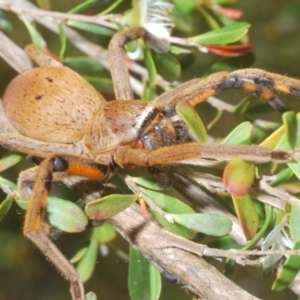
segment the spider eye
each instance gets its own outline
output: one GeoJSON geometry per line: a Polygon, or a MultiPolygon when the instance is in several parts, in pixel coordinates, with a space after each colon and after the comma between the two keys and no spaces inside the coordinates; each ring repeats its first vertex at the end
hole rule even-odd
{"type": "Polygon", "coordinates": [[[154,130],[158,132],[161,132],[161,126],[159,124],[155,124],[154,126],[154,130]]]}

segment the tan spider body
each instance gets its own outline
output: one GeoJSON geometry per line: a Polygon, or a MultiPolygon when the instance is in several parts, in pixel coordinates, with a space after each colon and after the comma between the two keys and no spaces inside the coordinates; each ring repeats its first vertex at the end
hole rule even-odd
{"type": "Polygon", "coordinates": [[[24,135],[17,138],[3,134],[0,141],[3,146],[44,159],[38,169],[35,183],[25,221],[24,232],[70,282],[73,300],[84,300],[84,289],[76,271],[47,236],[41,224],[43,210],[52,180],[52,172],[61,171],[94,179],[103,180],[111,176],[118,167],[144,166],[155,173],[155,167],[188,158],[201,156],[233,158],[237,156],[243,159],[259,161],[285,161],[291,159],[290,154],[283,151],[275,151],[259,146],[224,146],[204,145],[197,142],[186,142],[188,135],[188,128],[176,115],[176,105],[181,102],[188,102],[193,106],[204,101],[210,96],[222,90],[233,88],[253,93],[270,102],[279,110],[285,110],[272,90],[300,95],[300,81],[283,76],[266,72],[258,69],[246,69],[228,73],[223,72],[214,74],[204,79],[195,79],[179,86],[173,90],[158,97],[155,101],[148,103],[138,100],[133,100],[128,73],[123,57],[122,46],[130,40],[142,38],[156,48],[160,48],[156,40],[141,27],[116,34],[112,40],[109,48],[110,62],[117,100],[108,102],[75,72],[45,56],[32,45],[27,48],[28,55],[42,67],[30,70],[16,77],[9,85],[4,96],[4,108],[9,118],[18,131],[24,135]]]}

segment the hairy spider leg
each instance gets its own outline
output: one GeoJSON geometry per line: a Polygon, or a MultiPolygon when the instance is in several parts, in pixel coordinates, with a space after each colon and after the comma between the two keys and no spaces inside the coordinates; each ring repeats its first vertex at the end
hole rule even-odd
{"type": "Polygon", "coordinates": [[[28,209],[26,213],[23,232],[42,252],[49,259],[71,284],[71,293],[74,300],[84,300],[84,290],[83,285],[76,270],[47,236],[47,234],[44,229],[42,216],[45,209],[46,202],[52,182],[52,172],[66,172],[69,174],[78,175],[93,179],[97,179],[102,180],[110,176],[111,172],[111,165],[107,160],[107,164],[95,162],[93,160],[75,156],[65,156],[57,156],[44,159],[39,166],[37,170],[36,179],[30,200],[28,209]]]}
{"type": "Polygon", "coordinates": [[[288,110],[288,109],[274,93],[273,91],[288,93],[294,95],[300,96],[300,80],[286,77],[278,74],[267,72],[263,70],[251,68],[253,69],[243,69],[232,72],[221,72],[213,74],[205,78],[195,79],[176,88],[170,93],[166,93],[157,98],[155,102],[166,106],[170,113],[174,112],[177,103],[186,101],[194,106],[202,102],[206,101],[207,98],[216,94],[224,90],[233,89],[240,89],[248,93],[252,93],[256,96],[266,101],[269,101],[274,108],[281,112],[288,110]]]}
{"type": "Polygon", "coordinates": [[[262,146],[250,145],[252,146],[244,145],[226,145],[218,144],[217,147],[213,144],[203,144],[195,142],[174,145],[154,150],[134,149],[127,147],[121,147],[116,150],[114,154],[114,160],[119,166],[124,167],[132,165],[141,166],[149,168],[156,166],[174,163],[180,160],[202,156],[205,157],[231,159],[238,157],[246,161],[266,162],[275,161],[279,163],[285,162],[291,160],[292,158],[291,154],[287,152],[278,150],[272,150],[262,146]]]}

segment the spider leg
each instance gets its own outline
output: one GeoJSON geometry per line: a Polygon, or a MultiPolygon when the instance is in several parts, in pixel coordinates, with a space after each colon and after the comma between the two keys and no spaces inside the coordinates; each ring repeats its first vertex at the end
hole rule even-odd
{"type": "Polygon", "coordinates": [[[300,80],[295,79],[258,69],[242,69],[230,73],[226,72],[221,72],[213,74],[205,78],[195,79],[176,88],[170,93],[166,93],[161,96],[155,101],[170,108],[170,112],[180,101],[188,101],[194,106],[204,101],[209,97],[223,90],[232,89],[240,89],[253,94],[269,102],[278,110],[282,112],[287,110],[287,108],[275,94],[273,91],[288,93],[295,95],[300,95],[300,80]]]}
{"type": "MultiPolygon", "coordinates": [[[[46,158],[39,166],[37,169],[35,183],[26,215],[23,232],[41,251],[56,267],[71,284],[71,291],[73,300],[84,300],[84,290],[83,285],[76,270],[47,236],[46,227],[42,219],[43,212],[45,208],[47,198],[53,179],[52,172],[63,171],[71,174],[78,175],[94,179],[104,179],[110,175],[111,171],[111,163],[107,160],[103,159],[101,163],[96,162],[92,160],[80,157],[64,155],[66,156],[52,157],[46,158]]],[[[22,179],[23,183],[19,181],[19,186],[23,186],[26,179],[23,173],[22,179]]],[[[23,188],[23,193],[28,193],[23,188]]],[[[31,173],[29,176],[29,181],[32,176],[31,173]]]]}
{"type": "Polygon", "coordinates": [[[154,49],[158,52],[164,52],[168,50],[168,45],[166,46],[163,42],[156,38],[145,29],[141,27],[138,28],[128,29],[121,32],[115,34],[110,42],[108,49],[108,55],[110,67],[111,74],[114,85],[116,100],[128,100],[133,99],[133,93],[131,87],[128,68],[127,69],[126,61],[124,58],[124,53],[123,46],[129,42],[141,38],[154,49]]]}
{"type": "Polygon", "coordinates": [[[121,147],[116,150],[114,154],[114,161],[122,167],[133,165],[136,165],[150,168],[154,166],[174,163],[180,160],[202,156],[202,157],[215,158],[232,159],[237,157],[247,161],[264,162],[275,161],[279,163],[288,161],[292,159],[291,155],[287,152],[283,151],[272,150],[266,147],[253,145],[252,146],[238,145],[206,144],[202,144],[195,142],[190,143],[175,145],[154,150],[136,149],[132,149],[125,147],[121,147]]]}
{"type": "Polygon", "coordinates": [[[58,153],[67,155],[70,154],[77,155],[81,154],[82,150],[81,145],[77,144],[73,144],[51,143],[38,141],[18,134],[6,133],[8,134],[0,134],[0,144],[1,146],[10,150],[14,150],[31,156],[42,157],[48,157],[52,155],[56,155],[58,153]]]}
{"type": "Polygon", "coordinates": [[[65,68],[62,63],[51,57],[39,49],[34,45],[32,44],[30,44],[25,47],[25,51],[32,61],[37,65],[41,67],[48,67],[65,68]]]}

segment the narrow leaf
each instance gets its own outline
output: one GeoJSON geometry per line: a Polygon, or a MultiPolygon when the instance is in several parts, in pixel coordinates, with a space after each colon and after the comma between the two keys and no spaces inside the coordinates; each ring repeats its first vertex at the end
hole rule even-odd
{"type": "Polygon", "coordinates": [[[291,208],[290,225],[290,230],[293,241],[297,243],[300,242],[300,201],[293,203],[291,208]]]}
{"type": "Polygon", "coordinates": [[[292,162],[287,164],[290,169],[292,170],[294,175],[297,176],[297,177],[300,181],[300,163],[296,162],[292,162]]]}
{"type": "Polygon", "coordinates": [[[173,2],[176,7],[177,8],[185,14],[187,15],[191,13],[192,11],[196,9],[197,5],[199,5],[199,1],[197,0],[189,0],[185,1],[179,0],[173,0],[173,2]]]}
{"type": "Polygon", "coordinates": [[[238,57],[244,55],[248,53],[254,48],[255,44],[251,43],[247,44],[239,45],[219,46],[214,46],[210,45],[205,47],[212,53],[223,57],[238,57]]]}
{"type": "Polygon", "coordinates": [[[87,251],[88,249],[88,247],[84,247],[79,250],[77,252],[70,260],[71,263],[73,264],[79,262],[83,257],[87,251]]]}
{"type": "Polygon", "coordinates": [[[175,221],[180,224],[184,226],[197,232],[201,232],[207,234],[207,235],[220,236],[226,235],[230,233],[232,228],[232,224],[231,220],[224,216],[215,214],[203,213],[196,213],[194,214],[174,214],[172,215],[175,221]]]}
{"type": "MultiPolygon", "coordinates": [[[[291,150],[291,148],[286,135],[285,126],[281,126],[264,141],[260,144],[263,146],[268,147],[272,149],[289,150],[291,150]]],[[[294,128],[295,132],[300,132],[300,113],[296,114],[297,124],[294,128]]],[[[300,133],[299,135],[297,134],[296,142],[295,147],[299,146],[300,144],[300,133]]]]}
{"type": "Polygon", "coordinates": [[[249,122],[248,121],[240,124],[230,132],[227,136],[222,142],[224,144],[249,144],[251,140],[251,136],[253,128],[253,125],[249,122]]]}
{"type": "Polygon", "coordinates": [[[207,136],[205,127],[199,115],[194,107],[188,102],[179,102],[176,107],[176,111],[178,114],[187,125],[196,139],[204,144],[207,140],[207,136]]]}
{"type": "Polygon", "coordinates": [[[151,210],[149,210],[156,220],[165,228],[171,232],[177,235],[187,239],[194,239],[197,235],[197,231],[190,229],[189,228],[178,223],[177,222],[171,223],[164,217],[160,214],[150,209],[151,210]]]}
{"type": "Polygon", "coordinates": [[[18,163],[18,162],[22,160],[23,156],[23,155],[18,152],[17,152],[11,151],[13,152],[8,152],[3,155],[0,160],[0,172],[1,172],[13,166],[18,163]]]}
{"type": "Polygon", "coordinates": [[[132,179],[135,183],[144,188],[153,190],[158,191],[164,190],[164,188],[157,182],[158,181],[151,178],[139,177],[132,177],[132,179]]]}
{"type": "Polygon", "coordinates": [[[100,35],[108,36],[112,36],[115,32],[115,31],[106,27],[95,24],[93,24],[81,21],[71,20],[69,20],[65,23],[69,26],[80,29],[86,31],[94,33],[100,35]]]}
{"type": "Polygon", "coordinates": [[[225,8],[221,6],[216,6],[215,10],[219,13],[226,17],[237,20],[241,18],[243,16],[243,12],[240,10],[229,8],[225,8]]]}
{"type": "Polygon", "coordinates": [[[90,202],[86,205],[85,209],[86,213],[90,219],[96,220],[98,221],[107,219],[115,215],[124,210],[131,205],[138,199],[137,195],[131,195],[113,194],[90,202]]]}
{"type": "Polygon", "coordinates": [[[239,40],[247,33],[250,26],[250,24],[245,22],[238,22],[240,23],[235,23],[219,29],[208,32],[198,36],[188,38],[189,42],[197,43],[203,45],[218,45],[231,43],[235,42],[239,40]]]}
{"type": "MultiPolygon", "coordinates": [[[[286,261],[285,262],[282,268],[272,286],[272,290],[277,291],[281,291],[288,287],[295,278],[297,274],[300,269],[300,256],[296,255],[290,255],[286,261]]],[[[292,250],[300,250],[300,242],[296,242],[292,250]]]]}
{"type": "Polygon", "coordinates": [[[294,149],[296,145],[297,139],[297,121],[296,114],[292,111],[288,111],[283,114],[282,117],[287,140],[291,149],[294,149]]]}
{"type": "Polygon", "coordinates": [[[154,59],[157,71],[164,79],[170,82],[172,82],[179,79],[181,75],[181,67],[179,61],[172,54],[168,53],[156,53],[155,57],[154,59]]]}
{"type": "Polygon", "coordinates": [[[131,245],[130,247],[129,273],[128,279],[128,283],[130,298],[132,300],[158,300],[161,292],[161,276],[160,274],[139,251],[135,250],[131,245]]]}
{"type": "Polygon", "coordinates": [[[98,244],[96,240],[92,239],[85,254],[79,262],[76,268],[80,277],[80,279],[84,282],[88,280],[91,276],[94,270],[96,262],[98,250],[98,244]]]}
{"type": "Polygon", "coordinates": [[[165,211],[165,212],[178,214],[183,213],[193,213],[195,212],[191,207],[174,197],[165,194],[161,192],[154,191],[141,188],[141,191],[146,195],[152,199],[155,204],[165,211]]]}
{"type": "Polygon", "coordinates": [[[239,196],[232,196],[232,198],[238,218],[241,226],[245,235],[245,236],[248,240],[252,239],[255,235],[258,229],[259,223],[259,219],[252,200],[249,195],[246,195],[241,197],[239,196]]]}
{"type": "Polygon", "coordinates": [[[0,221],[1,221],[10,209],[13,202],[13,197],[9,195],[8,195],[4,201],[0,204],[0,221]]]}
{"type": "Polygon", "coordinates": [[[60,41],[61,44],[59,56],[60,60],[64,60],[63,59],[65,55],[67,44],[67,39],[66,34],[64,28],[62,24],[60,24],[58,25],[59,29],[59,33],[60,41]]]}
{"type": "Polygon", "coordinates": [[[145,61],[146,67],[149,75],[150,83],[150,87],[154,87],[156,84],[156,74],[157,76],[155,64],[152,56],[151,53],[148,48],[144,47],[144,51],[145,61]]]}
{"type": "Polygon", "coordinates": [[[88,70],[90,72],[97,72],[97,73],[103,70],[103,66],[93,58],[84,56],[76,56],[74,57],[65,57],[63,61],[64,63],[65,64],[73,69],[84,71],[88,70]]]}
{"type": "Polygon", "coordinates": [[[44,43],[44,42],[40,34],[36,29],[28,20],[24,15],[21,15],[20,19],[23,21],[29,33],[33,44],[37,46],[39,49],[43,49],[44,43]]]}

